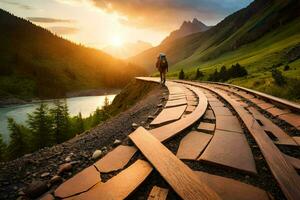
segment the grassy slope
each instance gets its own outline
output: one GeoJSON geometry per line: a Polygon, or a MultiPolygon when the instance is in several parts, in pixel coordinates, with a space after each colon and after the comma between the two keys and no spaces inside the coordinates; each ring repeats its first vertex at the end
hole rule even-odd
{"type": "Polygon", "coordinates": [[[54,35],[48,31],[25,20],[14,16],[0,9],[0,69],[0,98],[4,99],[10,97],[15,97],[25,99],[36,98],[34,97],[45,98],[62,97],[66,92],[84,89],[92,89],[102,87],[119,87],[125,85],[134,76],[139,75],[144,72],[140,68],[113,57],[98,50],[89,48],[75,44],[54,35]]]}

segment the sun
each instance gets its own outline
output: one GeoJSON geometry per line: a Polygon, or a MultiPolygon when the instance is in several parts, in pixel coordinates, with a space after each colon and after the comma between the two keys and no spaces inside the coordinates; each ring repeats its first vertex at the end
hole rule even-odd
{"type": "Polygon", "coordinates": [[[114,36],[113,38],[112,36],[111,43],[112,45],[116,47],[121,47],[123,43],[123,41],[121,37],[119,36],[114,36]]]}

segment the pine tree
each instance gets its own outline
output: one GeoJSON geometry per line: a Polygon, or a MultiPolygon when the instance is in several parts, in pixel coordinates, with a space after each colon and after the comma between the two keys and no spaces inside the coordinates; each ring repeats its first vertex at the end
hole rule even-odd
{"type": "Polygon", "coordinates": [[[84,120],[83,120],[81,112],[79,112],[78,116],[76,118],[76,123],[75,121],[76,125],[75,123],[76,129],[76,133],[81,133],[85,131],[84,124],[84,120]]]}
{"type": "Polygon", "coordinates": [[[272,72],[272,76],[275,81],[275,84],[279,86],[282,86],[286,84],[286,80],[284,76],[283,77],[282,72],[277,69],[273,69],[272,72]]]}
{"type": "Polygon", "coordinates": [[[6,156],[7,146],[3,140],[2,135],[0,132],[0,161],[4,161],[6,158],[6,156]]]}
{"type": "Polygon", "coordinates": [[[204,76],[203,72],[198,69],[200,68],[197,68],[196,75],[196,77],[194,78],[198,79],[202,78],[204,76]]]}
{"type": "Polygon", "coordinates": [[[101,121],[103,121],[107,120],[110,116],[110,103],[108,97],[106,96],[104,100],[104,106],[103,104],[101,111],[102,109],[102,117],[101,121]]]}
{"type": "Polygon", "coordinates": [[[227,81],[229,79],[227,71],[226,66],[222,66],[219,73],[219,80],[222,81],[227,81]]]}
{"type": "Polygon", "coordinates": [[[10,158],[16,158],[21,156],[28,152],[29,150],[27,147],[26,140],[26,136],[24,132],[24,128],[25,129],[22,125],[17,124],[12,118],[8,118],[8,127],[10,131],[10,142],[8,148],[8,153],[10,158]]]}
{"type": "MultiPolygon", "coordinates": [[[[103,121],[104,117],[104,109],[100,110],[101,109],[97,108],[92,117],[92,125],[93,127],[97,125],[102,121],[103,121]]],[[[105,107],[104,105],[103,108],[105,107]]]]}
{"type": "Polygon", "coordinates": [[[70,125],[68,109],[66,102],[66,101],[63,103],[59,100],[55,102],[55,107],[50,110],[51,115],[53,124],[53,132],[55,143],[57,144],[61,143],[70,137],[70,125]]]}
{"type": "Polygon", "coordinates": [[[42,103],[32,114],[28,114],[28,120],[27,122],[29,126],[29,128],[32,134],[32,138],[34,149],[36,150],[52,144],[52,119],[50,113],[49,115],[49,110],[47,106],[46,105],[42,103]]]}
{"type": "Polygon", "coordinates": [[[179,79],[182,80],[186,77],[185,76],[183,69],[182,68],[179,74],[179,79]]]}

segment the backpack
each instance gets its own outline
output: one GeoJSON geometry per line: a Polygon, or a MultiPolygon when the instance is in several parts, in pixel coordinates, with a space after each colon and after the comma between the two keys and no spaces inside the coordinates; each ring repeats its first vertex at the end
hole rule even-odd
{"type": "Polygon", "coordinates": [[[160,59],[160,68],[163,69],[167,69],[168,67],[168,63],[166,57],[167,56],[161,56],[160,59]]]}

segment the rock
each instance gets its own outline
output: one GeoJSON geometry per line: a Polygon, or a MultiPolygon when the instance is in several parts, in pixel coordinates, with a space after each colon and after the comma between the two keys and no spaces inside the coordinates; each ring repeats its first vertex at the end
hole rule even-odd
{"type": "Polygon", "coordinates": [[[149,120],[153,120],[155,117],[151,115],[149,115],[148,118],[149,120]]]}
{"type": "Polygon", "coordinates": [[[24,192],[27,197],[33,198],[36,198],[43,194],[47,191],[48,191],[48,187],[46,182],[44,181],[33,181],[32,183],[28,185],[26,189],[25,188],[24,192]]]}
{"type": "Polygon", "coordinates": [[[122,143],[121,140],[116,139],[113,144],[115,146],[116,146],[122,143]]]}
{"type": "Polygon", "coordinates": [[[41,174],[41,178],[44,178],[50,175],[50,173],[48,172],[43,173],[41,174]]]}
{"type": "Polygon", "coordinates": [[[67,156],[65,159],[66,162],[71,162],[71,156],[67,156]]]}
{"type": "Polygon", "coordinates": [[[102,155],[102,151],[100,150],[95,150],[92,156],[92,159],[96,160],[97,159],[102,155]]]}
{"type": "Polygon", "coordinates": [[[138,128],[138,124],[134,123],[132,123],[132,127],[133,129],[137,129],[138,128]]]}
{"type": "Polygon", "coordinates": [[[63,181],[61,177],[57,175],[53,176],[50,180],[50,184],[53,185],[60,183],[63,181]]]}
{"type": "Polygon", "coordinates": [[[72,168],[72,164],[70,163],[64,163],[66,164],[62,164],[59,166],[58,173],[59,174],[60,174],[66,171],[70,171],[72,168]]]}
{"type": "Polygon", "coordinates": [[[162,105],[161,103],[156,106],[158,107],[163,107],[163,103],[162,105]]]}
{"type": "Polygon", "coordinates": [[[107,151],[107,147],[105,146],[101,148],[101,151],[106,152],[107,151]]]}

